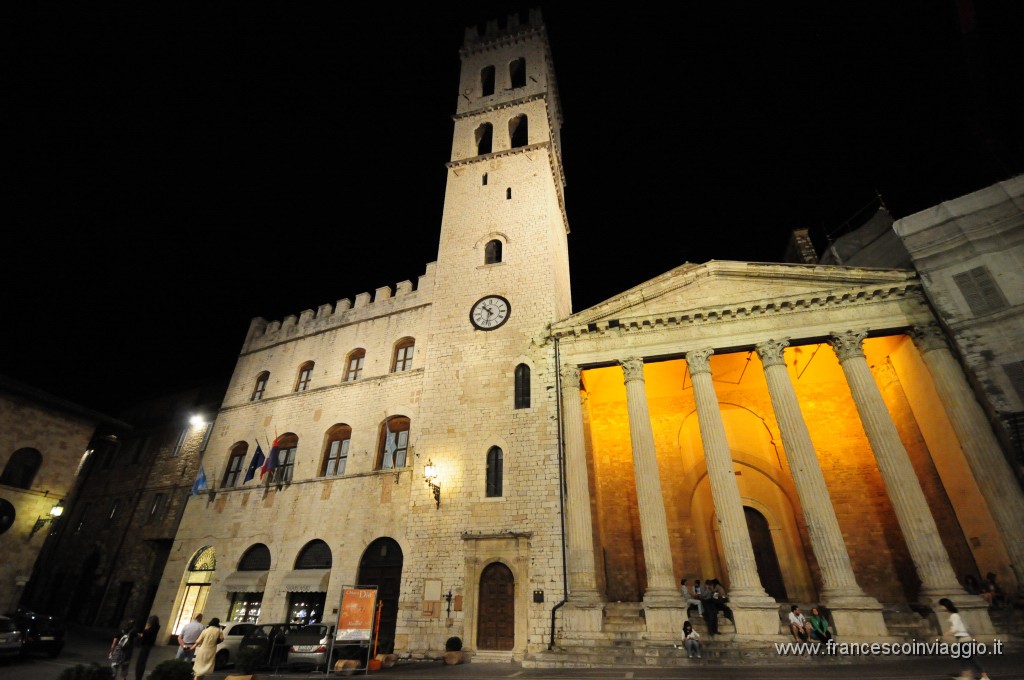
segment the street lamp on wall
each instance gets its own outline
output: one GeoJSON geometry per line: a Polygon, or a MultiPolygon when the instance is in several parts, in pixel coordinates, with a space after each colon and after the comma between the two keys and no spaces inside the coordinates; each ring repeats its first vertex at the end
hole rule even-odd
{"type": "Polygon", "coordinates": [[[437,482],[437,472],[435,467],[430,459],[428,459],[424,471],[425,483],[430,487],[438,509],[440,506],[441,488],[437,482]]]}
{"type": "Polygon", "coordinates": [[[64,509],[63,500],[59,500],[49,511],[49,516],[39,516],[30,532],[29,539],[30,539],[40,530],[46,525],[51,523],[62,515],[64,509]]]}

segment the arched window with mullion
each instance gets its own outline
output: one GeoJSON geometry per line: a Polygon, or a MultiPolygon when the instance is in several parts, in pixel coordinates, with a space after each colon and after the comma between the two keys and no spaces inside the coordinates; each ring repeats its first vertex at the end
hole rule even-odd
{"type": "Polygon", "coordinates": [[[343,424],[339,424],[332,427],[328,432],[321,472],[321,476],[327,477],[344,475],[347,463],[352,430],[350,426],[343,424]]]}
{"type": "Polygon", "coordinates": [[[247,442],[237,442],[231,449],[229,456],[228,462],[222,482],[224,488],[237,486],[240,482],[248,447],[247,442]]]}

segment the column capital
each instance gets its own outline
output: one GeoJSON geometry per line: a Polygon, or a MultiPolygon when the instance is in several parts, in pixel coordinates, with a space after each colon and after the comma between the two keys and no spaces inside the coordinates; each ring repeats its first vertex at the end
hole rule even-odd
{"type": "Polygon", "coordinates": [[[788,337],[780,340],[771,339],[757,344],[755,349],[764,367],[779,365],[785,366],[784,350],[789,344],[788,337]]]}
{"type": "Polygon", "coordinates": [[[940,327],[936,324],[927,324],[912,327],[909,333],[918,349],[922,354],[933,350],[942,349],[950,349],[946,338],[940,327]]]}
{"type": "Polygon", "coordinates": [[[689,373],[692,375],[700,373],[711,373],[709,360],[714,351],[713,347],[704,349],[688,351],[685,356],[687,363],[689,373]]]}
{"type": "Polygon", "coordinates": [[[635,380],[644,381],[643,366],[643,359],[639,357],[631,357],[617,361],[623,369],[624,375],[624,382],[628,383],[635,380]]]}
{"type": "Polygon", "coordinates": [[[562,366],[560,370],[563,382],[563,388],[564,390],[566,385],[573,385],[577,390],[579,387],[581,376],[581,368],[577,365],[571,364],[567,364],[562,366]]]}
{"type": "Polygon", "coordinates": [[[856,357],[866,358],[861,344],[867,335],[866,331],[848,331],[841,333],[832,333],[829,341],[840,362],[856,357]]]}

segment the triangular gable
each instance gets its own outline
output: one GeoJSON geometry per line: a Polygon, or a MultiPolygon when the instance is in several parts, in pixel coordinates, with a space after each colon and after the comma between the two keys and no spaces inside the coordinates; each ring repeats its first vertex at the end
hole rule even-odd
{"type": "Polygon", "coordinates": [[[723,261],[710,261],[701,265],[685,264],[554,324],[556,330],[582,325],[671,313],[699,314],[703,310],[715,312],[725,309],[763,307],[810,298],[840,297],[902,286],[917,279],[913,271],[856,267],[723,261]]]}

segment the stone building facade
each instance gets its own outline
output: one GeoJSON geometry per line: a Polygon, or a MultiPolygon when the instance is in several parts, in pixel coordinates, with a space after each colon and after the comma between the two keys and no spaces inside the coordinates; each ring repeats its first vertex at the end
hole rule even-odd
{"type": "Polygon", "coordinates": [[[115,422],[112,418],[0,375],[0,554],[5,555],[0,567],[0,612],[14,611],[18,606],[49,533],[60,526],[61,518],[54,519],[51,510],[56,506],[64,509],[91,440],[98,426],[115,422]]]}
{"type": "Polygon", "coordinates": [[[1024,355],[1020,340],[1024,330],[1024,174],[900,219],[893,228],[909,251],[924,284],[926,294],[933,305],[965,366],[982,404],[1006,442],[1020,479],[1024,470],[1024,355]]]}
{"type": "Polygon", "coordinates": [[[215,384],[140,402],[93,432],[62,521],[49,535],[44,549],[46,558],[40,560],[22,602],[26,606],[88,625],[115,628],[132,618],[142,620],[149,612],[184,506],[199,472],[200,462],[225,385],[215,384]]]}
{"type": "Polygon", "coordinates": [[[437,260],[418,278],[275,321],[252,321],[203,458],[210,489],[188,499],[152,607],[175,631],[198,611],[225,619],[335,622],[345,585],[376,586],[381,603],[381,648],[415,656],[439,655],[452,634],[477,654],[522,658],[562,645],[612,636],[607,612],[621,602],[643,611],[644,641],[675,641],[687,607],[679,595],[679,578],[720,578],[731,591],[737,637],[777,637],[780,605],[823,601],[844,638],[888,638],[886,608],[927,605],[952,596],[977,633],[993,630],[982,599],[966,595],[958,580],[961,573],[993,570],[1012,588],[1019,532],[985,498],[983,467],[1003,475],[998,457],[972,434],[988,423],[965,403],[971,396],[913,271],[833,266],[717,262],[679,267],[589,309],[572,314],[557,85],[541,17],[534,11],[527,21],[467,31],[437,260]],[[278,463],[264,475],[255,469],[262,459],[278,463]]]}

